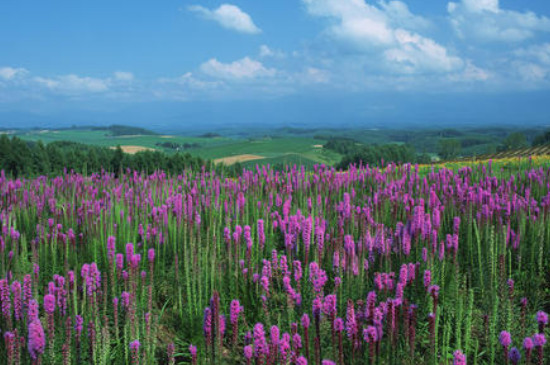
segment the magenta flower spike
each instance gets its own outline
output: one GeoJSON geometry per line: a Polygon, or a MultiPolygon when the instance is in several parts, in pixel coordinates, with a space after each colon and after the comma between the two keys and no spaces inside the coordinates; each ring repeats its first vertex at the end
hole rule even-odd
{"type": "Polygon", "coordinates": [[[32,360],[36,360],[43,354],[45,347],[45,336],[43,328],[41,323],[38,319],[34,319],[29,323],[28,328],[28,350],[32,360]]]}
{"type": "Polygon", "coordinates": [[[467,365],[467,362],[465,354],[460,350],[456,350],[453,354],[453,365],[467,365]]]}

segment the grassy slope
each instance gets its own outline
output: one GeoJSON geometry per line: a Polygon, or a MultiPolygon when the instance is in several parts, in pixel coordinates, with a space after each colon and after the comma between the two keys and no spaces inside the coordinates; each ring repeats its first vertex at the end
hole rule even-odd
{"type": "Polygon", "coordinates": [[[313,146],[323,144],[327,141],[308,137],[261,138],[248,140],[219,137],[214,138],[192,137],[152,135],[122,136],[111,136],[108,131],[100,130],[88,130],[73,129],[69,130],[43,131],[32,131],[19,133],[18,137],[27,140],[36,141],[41,140],[45,143],[50,143],[56,141],[70,141],[107,147],[121,145],[131,145],[147,147],[173,154],[174,150],[157,146],[156,143],[171,142],[180,144],[189,143],[199,143],[201,147],[188,149],[183,151],[196,156],[209,159],[214,159],[243,154],[254,154],[267,158],[260,163],[276,163],[288,161],[293,163],[304,162],[332,164],[340,161],[340,155],[331,151],[327,151],[313,146]]]}

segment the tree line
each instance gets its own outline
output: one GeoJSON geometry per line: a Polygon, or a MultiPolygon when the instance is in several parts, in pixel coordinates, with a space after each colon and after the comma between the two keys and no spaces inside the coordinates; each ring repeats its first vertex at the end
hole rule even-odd
{"type": "Polygon", "coordinates": [[[368,164],[371,166],[380,166],[388,162],[405,163],[428,163],[432,160],[428,154],[418,154],[413,146],[406,144],[367,145],[361,144],[351,138],[330,138],[324,146],[324,148],[334,151],[343,155],[342,160],[335,167],[345,169],[351,164],[368,164]]]}
{"type": "MultiPolygon", "coordinates": [[[[180,173],[187,168],[198,169],[205,165],[207,169],[212,168],[212,162],[186,153],[167,154],[159,151],[144,151],[133,154],[125,154],[119,146],[115,149],[66,141],[59,141],[46,144],[40,142],[26,141],[14,136],[10,138],[5,134],[0,137],[0,169],[12,177],[46,175],[53,176],[61,174],[67,169],[80,173],[89,174],[103,170],[117,173],[125,169],[152,172],[159,169],[172,173],[180,173]]],[[[235,173],[230,167],[223,167],[226,175],[235,173]]]]}

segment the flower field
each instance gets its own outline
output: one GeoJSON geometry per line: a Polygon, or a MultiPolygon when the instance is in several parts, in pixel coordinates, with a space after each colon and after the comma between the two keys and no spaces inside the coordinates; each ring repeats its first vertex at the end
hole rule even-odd
{"type": "Polygon", "coordinates": [[[186,171],[176,177],[160,172],[150,175],[129,171],[118,176],[108,173],[85,176],[69,173],[54,178],[16,179],[0,175],[0,327],[1,331],[0,364],[318,364],[550,364],[550,351],[546,345],[550,290],[550,161],[547,157],[522,160],[434,166],[388,165],[385,169],[353,166],[343,173],[321,165],[310,171],[295,167],[281,173],[264,166],[243,172],[238,178],[226,178],[207,171],[186,171]]]}

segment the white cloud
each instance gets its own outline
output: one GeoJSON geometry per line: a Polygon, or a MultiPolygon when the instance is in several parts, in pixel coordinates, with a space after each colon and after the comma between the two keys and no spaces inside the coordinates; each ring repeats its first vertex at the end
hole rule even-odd
{"type": "Polygon", "coordinates": [[[114,71],[114,76],[115,80],[127,82],[130,82],[134,80],[134,78],[135,78],[133,73],[124,71],[116,71],[115,73],[114,71]]]}
{"type": "Polygon", "coordinates": [[[204,63],[200,67],[201,71],[206,74],[213,77],[218,78],[232,80],[241,80],[271,77],[275,76],[276,70],[272,68],[267,68],[260,62],[246,57],[231,63],[224,63],[220,62],[215,58],[213,58],[204,63]]]}
{"type": "Polygon", "coordinates": [[[84,92],[98,93],[108,91],[110,86],[111,79],[103,79],[88,77],[82,77],[72,74],[67,75],[63,75],[52,78],[38,77],[33,78],[35,82],[55,92],[63,94],[76,94],[84,92]]]}
{"type": "Polygon", "coordinates": [[[218,81],[213,81],[205,80],[195,77],[192,72],[188,72],[178,77],[172,78],[161,78],[157,81],[162,84],[175,84],[186,87],[193,90],[208,90],[214,89],[222,85],[222,83],[218,81]]]}
{"type": "Polygon", "coordinates": [[[550,43],[541,44],[533,45],[527,48],[523,48],[519,49],[514,52],[515,55],[521,58],[528,59],[539,62],[541,64],[550,66],[550,43]]]}
{"type": "Polygon", "coordinates": [[[503,9],[500,6],[498,0],[463,0],[460,2],[449,2],[447,8],[450,18],[451,23],[458,36],[465,39],[473,39],[483,42],[491,42],[495,41],[506,42],[520,42],[530,38],[534,37],[537,32],[550,32],[550,19],[544,16],[538,16],[532,12],[521,12],[503,9]]]}
{"type": "Polygon", "coordinates": [[[457,82],[461,83],[466,82],[472,82],[487,81],[495,76],[489,71],[481,68],[474,65],[471,60],[467,60],[464,69],[460,72],[452,74],[448,77],[449,81],[457,82]]]}
{"type": "Polygon", "coordinates": [[[422,30],[430,27],[431,23],[425,18],[420,16],[415,15],[411,13],[406,3],[399,1],[394,0],[389,2],[385,1],[380,1],[379,4],[381,8],[386,14],[390,21],[392,26],[405,27],[408,29],[415,29],[422,30]]]}
{"type": "Polygon", "coordinates": [[[307,11],[312,15],[328,18],[333,24],[326,30],[330,36],[353,47],[358,51],[367,54],[377,54],[381,56],[381,64],[387,64],[390,71],[400,73],[414,73],[430,71],[439,72],[449,72],[463,67],[464,63],[459,57],[450,55],[447,49],[433,40],[412,31],[412,29],[426,28],[430,24],[426,20],[411,13],[406,4],[400,1],[380,1],[378,6],[371,5],[363,0],[302,0],[306,5],[307,11]]]}
{"type": "Polygon", "coordinates": [[[22,76],[27,74],[28,72],[26,69],[22,68],[2,67],[0,67],[0,78],[6,80],[11,80],[17,77],[22,76]]]}
{"type": "Polygon", "coordinates": [[[313,67],[308,67],[305,71],[301,76],[301,80],[305,83],[310,83],[317,84],[328,83],[330,80],[330,74],[328,71],[313,67]]]}
{"type": "Polygon", "coordinates": [[[271,48],[264,44],[260,46],[259,53],[259,57],[264,58],[282,58],[286,57],[285,53],[279,50],[275,50],[271,48]]]}
{"type": "Polygon", "coordinates": [[[213,10],[204,7],[199,5],[193,5],[188,7],[189,10],[201,15],[206,19],[213,20],[225,28],[237,31],[238,32],[250,34],[259,34],[261,31],[254,23],[249,15],[236,6],[231,4],[222,4],[221,6],[213,10]]]}

